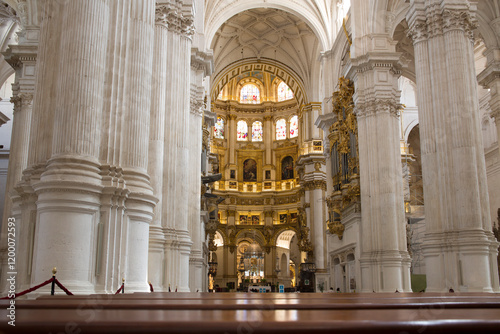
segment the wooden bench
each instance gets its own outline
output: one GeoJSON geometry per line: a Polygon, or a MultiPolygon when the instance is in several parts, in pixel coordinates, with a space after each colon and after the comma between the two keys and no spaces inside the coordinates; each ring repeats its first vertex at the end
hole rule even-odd
{"type": "Polygon", "coordinates": [[[111,295],[67,296],[46,296],[33,300],[16,300],[16,326],[12,327],[7,324],[7,312],[8,300],[0,301],[0,316],[4,321],[0,323],[0,333],[194,333],[332,333],[445,333],[498,333],[500,328],[500,294],[463,293],[447,294],[416,293],[344,294],[329,293],[317,294],[288,294],[268,293],[264,294],[226,293],[162,293],[158,292],[111,295]]]}

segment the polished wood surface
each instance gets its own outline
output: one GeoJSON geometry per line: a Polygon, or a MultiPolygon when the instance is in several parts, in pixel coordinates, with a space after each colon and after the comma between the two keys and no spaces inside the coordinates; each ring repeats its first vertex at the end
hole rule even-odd
{"type": "Polygon", "coordinates": [[[264,294],[224,293],[136,293],[132,294],[76,296],[46,296],[33,300],[16,300],[16,327],[7,326],[7,299],[0,302],[0,316],[3,320],[0,324],[0,332],[9,333],[201,333],[357,333],[500,333],[500,294],[467,293],[435,294],[428,293],[354,294],[321,293],[315,294],[286,294],[268,293],[264,294]]]}

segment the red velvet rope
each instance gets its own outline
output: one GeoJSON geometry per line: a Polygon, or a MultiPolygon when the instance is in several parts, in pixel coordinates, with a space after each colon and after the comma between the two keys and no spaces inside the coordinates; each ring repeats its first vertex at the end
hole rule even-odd
{"type": "MultiPolygon", "coordinates": [[[[16,293],[13,298],[15,299],[16,298],[31,292],[36,290],[52,282],[55,278],[53,277],[48,280],[42,283],[24,291],[19,293],[16,293]]],[[[2,297],[4,298],[0,298],[1,299],[13,299],[8,297],[2,297]]],[[[57,284],[57,279],[56,282],[57,284]]]]}
{"type": "Polygon", "coordinates": [[[116,294],[120,293],[123,289],[124,288],[124,284],[122,283],[121,287],[117,290],[115,294],[116,294]]]}
{"type": "Polygon", "coordinates": [[[59,288],[63,290],[67,295],[73,295],[73,293],[72,293],[57,280],[58,279],[54,277],[55,281],[55,282],[59,288]]]}
{"type": "Polygon", "coordinates": [[[149,283],[150,291],[150,292],[154,292],[154,291],[153,287],[151,283],[149,283]]]}

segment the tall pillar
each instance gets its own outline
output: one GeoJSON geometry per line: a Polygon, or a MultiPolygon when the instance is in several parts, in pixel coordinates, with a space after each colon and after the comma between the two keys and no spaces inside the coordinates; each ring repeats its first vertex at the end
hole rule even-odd
{"type": "MultiPolygon", "coordinates": [[[[66,282],[69,290],[78,293],[90,293],[94,291],[93,280],[95,273],[95,232],[99,217],[100,194],[101,190],[98,163],[101,128],[99,113],[103,106],[103,87],[106,59],[107,29],[102,29],[103,23],[107,24],[109,17],[108,1],[90,1],[78,0],[66,3],[61,11],[54,9],[50,3],[46,3],[47,16],[60,23],[54,26],[62,27],[59,44],[65,46],[57,49],[59,54],[58,71],[53,71],[56,66],[47,68],[55,73],[51,76],[42,76],[37,84],[44,87],[55,87],[56,97],[51,101],[54,115],[51,158],[47,162],[47,166],[40,179],[33,187],[38,196],[37,211],[33,258],[32,283],[44,281],[51,276],[52,267],[58,267],[58,277],[66,282]]],[[[39,61],[43,63],[52,57],[54,52],[40,50],[39,61]]],[[[59,37],[42,33],[40,42],[42,46],[59,37]]],[[[42,89],[35,92],[35,102],[44,98],[42,89]]],[[[49,130],[41,128],[39,134],[49,130]]]]}
{"type": "Polygon", "coordinates": [[[178,287],[178,291],[189,291],[189,257],[192,243],[188,229],[188,190],[186,186],[189,167],[188,151],[189,133],[190,71],[191,37],[193,33],[193,9],[192,4],[175,1],[165,1],[160,3],[161,10],[168,22],[168,33],[167,37],[168,49],[168,60],[167,75],[169,79],[167,86],[165,128],[169,130],[165,132],[164,157],[164,176],[162,222],[166,239],[165,250],[166,262],[164,286],[170,285],[178,287]]]}
{"type": "Polygon", "coordinates": [[[124,98],[127,88],[124,82],[128,79],[127,62],[127,50],[124,46],[124,41],[128,40],[129,30],[125,28],[129,25],[131,6],[124,2],[112,1],[110,5],[110,19],[108,25],[107,57],[106,62],[104,93],[106,97],[101,114],[102,128],[107,130],[101,132],[100,142],[100,170],[102,190],[99,223],[97,229],[97,248],[96,281],[95,288],[98,293],[113,293],[121,285],[124,274],[126,251],[127,226],[125,212],[125,202],[130,192],[126,186],[121,165],[122,125],[124,121],[123,112],[128,101],[124,98]]]}
{"type": "MultiPolygon", "coordinates": [[[[398,88],[398,79],[400,75],[398,54],[385,53],[379,57],[375,53],[352,60],[353,80],[355,85],[354,100],[358,126],[361,206],[363,210],[361,221],[360,259],[362,292],[378,292],[411,291],[410,282],[410,267],[411,261],[407,251],[401,162],[400,157],[399,124],[400,92],[398,88]]],[[[375,43],[390,43],[382,38],[375,43]]]]}
{"type": "MultiPolygon", "coordinates": [[[[148,161],[148,173],[151,178],[151,184],[154,194],[158,199],[160,204],[162,200],[164,151],[166,100],[167,74],[167,51],[168,23],[165,17],[161,11],[161,6],[157,5],[155,17],[154,46],[152,80],[151,109],[148,161]]],[[[149,228],[149,239],[148,278],[157,291],[163,291],[164,251],[165,238],[161,224],[162,214],[162,205],[157,205],[154,210],[153,220],[149,228]]]]}
{"type": "MultiPolygon", "coordinates": [[[[21,181],[22,173],[27,167],[32,109],[33,96],[34,90],[37,42],[25,42],[18,45],[13,45],[9,48],[5,59],[15,70],[15,82],[13,86],[13,96],[11,100],[14,104],[11,144],[9,156],[8,171],[5,192],[5,199],[3,215],[2,232],[2,256],[2,279],[9,270],[7,267],[7,230],[9,218],[13,218],[17,222],[16,229],[18,240],[33,240],[28,238],[29,231],[28,224],[23,224],[19,210],[13,210],[13,199],[19,203],[19,197],[14,187],[21,181]],[[14,217],[14,211],[19,212],[14,217]]],[[[19,247],[16,252],[18,264],[16,269],[18,273],[18,283],[20,287],[29,284],[29,272],[32,268],[28,268],[31,255],[27,247],[19,247]]],[[[6,282],[5,278],[2,282],[6,282]]]]}
{"type": "Polygon", "coordinates": [[[469,1],[455,1],[454,5],[442,0],[427,1],[416,0],[411,3],[407,18],[410,28],[409,35],[414,43],[419,111],[426,222],[426,233],[423,245],[427,271],[427,291],[447,291],[450,287],[464,291],[499,291],[493,282],[499,279],[495,264],[497,243],[494,239],[490,217],[484,157],[478,109],[477,83],[475,77],[473,43],[473,30],[475,26],[475,6],[469,1]]]}
{"type": "MultiPolygon", "coordinates": [[[[489,89],[490,97],[489,105],[490,105],[491,112],[490,116],[494,118],[497,131],[497,142],[500,143],[500,49],[490,49],[485,52],[487,59],[487,65],[485,70],[479,74],[477,78],[479,83],[485,88],[489,89]]],[[[498,189],[493,189],[489,188],[490,196],[489,195],[490,203],[490,215],[493,214],[492,218],[494,217],[499,205],[500,198],[497,197],[498,189]]],[[[499,291],[498,267],[493,266],[492,271],[492,287],[494,291],[499,291]]],[[[490,253],[492,257],[494,257],[495,251],[493,243],[490,248],[490,253]]],[[[497,25],[497,34],[500,35],[500,26],[497,25]]]]}
{"type": "Polygon", "coordinates": [[[296,164],[301,176],[300,182],[304,190],[303,205],[307,218],[307,224],[310,230],[309,238],[314,248],[314,259],[308,259],[315,262],[318,274],[326,274],[326,237],[325,232],[326,228],[325,205],[326,179],[326,163],[323,154],[308,154],[310,155],[300,156],[296,164]]]}
{"type": "Polygon", "coordinates": [[[190,201],[188,217],[190,236],[193,243],[191,250],[189,261],[189,287],[191,292],[203,291],[203,271],[204,261],[202,248],[204,240],[202,236],[202,226],[203,222],[200,218],[201,175],[201,166],[202,144],[204,152],[209,152],[209,131],[201,131],[206,125],[202,125],[203,112],[206,107],[204,103],[204,91],[203,82],[205,77],[210,73],[211,67],[211,57],[203,52],[193,49],[191,55],[191,88],[189,124],[189,131],[190,135],[189,142],[189,167],[187,179],[189,192],[188,197],[190,201]]]}
{"type": "Polygon", "coordinates": [[[126,207],[125,228],[122,241],[126,251],[124,259],[123,275],[130,291],[149,291],[148,280],[148,271],[149,225],[152,220],[154,207],[157,201],[153,194],[153,190],[150,185],[150,178],[147,172],[148,166],[148,148],[150,140],[151,89],[152,77],[152,69],[154,38],[155,0],[132,0],[124,3],[130,8],[128,26],[127,47],[128,51],[125,69],[127,73],[124,96],[125,103],[123,112],[122,139],[120,150],[121,166],[123,170],[123,177],[130,192],[125,203],[126,207]]]}

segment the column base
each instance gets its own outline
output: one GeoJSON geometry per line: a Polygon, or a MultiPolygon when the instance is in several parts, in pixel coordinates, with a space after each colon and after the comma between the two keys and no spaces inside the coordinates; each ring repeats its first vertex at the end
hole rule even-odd
{"type": "Polygon", "coordinates": [[[498,243],[490,232],[486,232],[482,230],[463,230],[452,232],[427,233],[422,246],[427,270],[427,292],[448,292],[451,287],[454,291],[474,292],[498,292],[498,273],[496,265],[498,243]]]}

